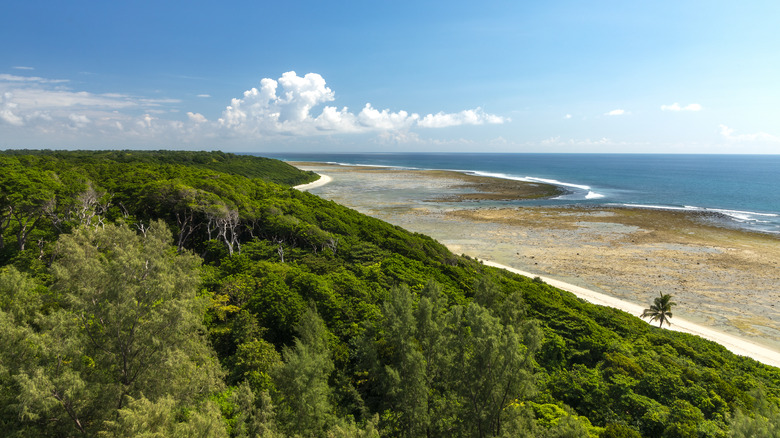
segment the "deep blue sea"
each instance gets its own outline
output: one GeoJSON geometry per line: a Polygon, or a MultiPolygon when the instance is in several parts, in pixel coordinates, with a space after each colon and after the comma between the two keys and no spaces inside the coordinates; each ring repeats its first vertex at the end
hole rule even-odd
{"type": "Polygon", "coordinates": [[[760,231],[780,234],[780,155],[711,155],[613,154],[486,154],[464,153],[377,153],[373,154],[279,154],[266,156],[291,161],[310,161],[349,164],[357,164],[422,169],[445,169],[503,178],[554,183],[568,189],[569,193],[557,199],[532,202],[536,204],[580,204],[625,205],[656,208],[717,212],[732,225],[760,231]]]}

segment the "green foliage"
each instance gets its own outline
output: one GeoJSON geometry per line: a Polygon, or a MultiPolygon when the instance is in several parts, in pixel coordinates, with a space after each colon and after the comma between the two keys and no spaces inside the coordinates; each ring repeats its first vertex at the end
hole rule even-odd
{"type": "Polygon", "coordinates": [[[775,438],[780,437],[780,407],[768,399],[764,391],[759,388],[752,392],[754,398],[754,412],[746,412],[740,409],[733,415],[729,437],[738,438],[758,437],[775,438]]]}
{"type": "Polygon", "coordinates": [[[387,360],[382,371],[385,397],[385,412],[389,412],[384,421],[391,423],[390,427],[400,435],[412,437],[424,435],[429,422],[428,395],[430,389],[426,380],[426,365],[423,353],[415,341],[417,334],[417,322],[414,317],[412,295],[407,286],[392,288],[389,299],[383,305],[383,314],[382,331],[384,335],[382,348],[386,351],[387,360]]]}
{"type": "Polygon", "coordinates": [[[487,309],[475,303],[447,308],[441,288],[436,283],[428,283],[423,289],[416,304],[411,290],[404,286],[393,288],[383,308],[383,316],[375,333],[368,332],[367,374],[374,377],[367,385],[369,394],[376,392],[383,395],[369,402],[382,414],[383,430],[388,434],[402,436],[443,435],[448,431],[469,436],[498,436],[503,432],[502,423],[519,424],[513,421],[519,413],[505,408],[512,403],[530,398],[534,392],[532,350],[522,341],[538,334],[533,325],[523,326],[505,325],[487,309]]]}
{"type": "Polygon", "coordinates": [[[145,398],[135,399],[129,397],[125,407],[119,410],[117,421],[106,421],[106,430],[101,432],[98,436],[107,437],[142,437],[157,438],[177,437],[227,438],[228,435],[220,413],[212,403],[206,402],[196,410],[181,411],[172,397],[166,396],[153,403],[145,398]]]}
{"type": "Polygon", "coordinates": [[[40,285],[27,275],[18,271],[14,266],[0,267],[0,310],[12,318],[14,323],[17,325],[25,326],[33,323],[37,313],[42,306],[42,289],[40,285]]]}
{"type": "Polygon", "coordinates": [[[604,431],[601,433],[600,438],[642,438],[638,431],[626,425],[617,423],[611,423],[606,426],[604,431]]]}
{"type": "MultiPolygon", "coordinates": [[[[142,237],[125,226],[108,226],[94,230],[81,228],[76,234],[61,236],[56,252],[60,255],[52,266],[55,279],[53,290],[62,296],[62,307],[76,317],[76,325],[90,345],[90,357],[100,369],[111,370],[110,381],[118,385],[116,405],[121,408],[124,394],[138,394],[142,387],[147,396],[153,391],[174,383],[184,364],[174,364],[171,370],[152,366],[156,364],[181,360],[178,356],[184,352],[203,364],[210,362],[202,340],[193,335],[203,327],[201,317],[205,310],[205,301],[196,296],[198,259],[188,254],[177,255],[170,246],[171,235],[164,223],[154,222],[142,237]]],[[[194,397],[184,385],[176,394],[178,400],[194,397]]],[[[199,376],[208,377],[207,366],[199,365],[199,376]]]]}
{"type": "Polygon", "coordinates": [[[230,380],[231,383],[245,381],[256,391],[269,391],[272,387],[270,373],[281,361],[280,355],[271,344],[263,339],[253,339],[253,340],[239,344],[235,354],[228,366],[232,373],[230,380]]]}
{"type": "Polygon", "coordinates": [[[332,390],[328,384],[328,378],[334,367],[331,357],[329,345],[329,334],[322,320],[314,309],[308,309],[299,327],[299,337],[295,339],[293,347],[285,347],[282,353],[284,363],[276,369],[275,381],[278,393],[279,418],[289,433],[309,437],[321,436],[328,426],[334,422],[333,411],[330,401],[332,390]]]}
{"type": "Polygon", "coordinates": [[[204,339],[199,335],[202,331],[203,300],[196,295],[198,259],[189,255],[178,255],[170,246],[170,233],[163,223],[155,223],[143,237],[123,225],[94,229],[81,228],[75,234],[60,236],[52,269],[54,280],[51,291],[55,304],[50,313],[36,315],[33,323],[29,323],[35,302],[30,296],[33,285],[11,269],[2,275],[1,284],[15,283],[19,288],[2,311],[4,322],[10,317],[18,319],[14,328],[4,335],[4,344],[17,346],[19,350],[2,352],[3,378],[12,390],[4,394],[21,421],[12,429],[40,428],[41,433],[53,435],[94,432],[130,399],[144,395],[154,400],[172,396],[182,403],[194,402],[220,386],[221,374],[204,339]]]}
{"type": "Polygon", "coordinates": [[[780,370],[734,355],[716,344],[691,335],[657,329],[622,311],[591,305],[547,284],[484,266],[474,259],[455,256],[436,241],[285,186],[316,178],[277,161],[213,152],[41,152],[19,151],[0,154],[0,358],[0,427],[7,436],[135,435],[274,436],[515,436],[536,437],[777,436],[780,370]]]}
{"type": "Polygon", "coordinates": [[[2,153],[9,156],[28,156],[32,155],[43,160],[68,160],[83,166],[87,166],[96,162],[101,164],[113,162],[125,165],[146,164],[154,165],[158,164],[183,166],[213,170],[218,172],[239,175],[249,178],[258,178],[280,184],[291,185],[303,184],[316,180],[317,176],[311,172],[304,172],[286,163],[276,160],[248,155],[238,155],[216,151],[212,152],[200,151],[181,151],[159,150],[155,151],[133,150],[81,151],[54,151],[8,150],[2,153]]]}

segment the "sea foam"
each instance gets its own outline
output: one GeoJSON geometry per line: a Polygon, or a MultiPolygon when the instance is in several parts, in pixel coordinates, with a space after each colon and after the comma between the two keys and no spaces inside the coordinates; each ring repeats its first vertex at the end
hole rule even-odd
{"type": "MultiPolygon", "coordinates": [[[[573,189],[584,192],[584,199],[600,199],[605,197],[605,195],[592,191],[590,186],[560,181],[553,179],[541,178],[528,176],[520,177],[501,173],[497,173],[478,171],[465,171],[465,173],[476,175],[503,179],[548,184],[573,189]]],[[[568,199],[572,199],[570,195],[563,196],[568,199]]]]}
{"type": "MultiPolygon", "coordinates": [[[[773,213],[768,213],[748,211],[711,208],[692,206],[688,205],[680,206],[651,205],[641,204],[633,204],[626,203],[618,205],[628,207],[679,211],[694,212],[718,213],[738,222],[759,224],[764,223],[774,223],[771,221],[758,219],[761,218],[769,218],[780,217],[780,215],[773,213]]],[[[771,230],[762,230],[769,232],[776,232],[771,230]]]]}

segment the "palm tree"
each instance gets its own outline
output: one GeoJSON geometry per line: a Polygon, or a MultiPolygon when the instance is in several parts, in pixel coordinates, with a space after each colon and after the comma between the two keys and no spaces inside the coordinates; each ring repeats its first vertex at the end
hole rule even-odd
{"type": "Polygon", "coordinates": [[[668,294],[664,294],[660,293],[660,297],[654,299],[654,303],[649,308],[644,310],[641,316],[643,318],[649,317],[651,322],[658,319],[660,322],[659,327],[662,327],[665,321],[669,326],[671,324],[669,320],[673,316],[671,311],[672,307],[676,305],[676,303],[671,301],[672,296],[668,294]]]}

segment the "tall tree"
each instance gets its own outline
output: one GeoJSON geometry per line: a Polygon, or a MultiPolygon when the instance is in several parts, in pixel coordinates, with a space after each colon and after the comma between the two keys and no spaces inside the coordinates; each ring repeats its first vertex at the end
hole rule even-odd
{"type": "MultiPolygon", "coordinates": [[[[453,377],[454,389],[462,400],[460,417],[465,420],[463,426],[473,436],[483,437],[500,435],[502,431],[502,424],[506,419],[508,405],[515,400],[526,400],[534,394],[533,357],[534,351],[524,344],[524,334],[513,326],[505,326],[487,310],[478,304],[472,303],[460,311],[456,308],[450,315],[450,323],[454,330],[454,336],[450,337],[451,349],[455,352],[453,377]]],[[[533,337],[540,337],[539,331],[533,325],[523,329],[533,331],[533,337]]],[[[536,346],[540,343],[536,338],[530,345],[536,346]]]]}
{"type": "Polygon", "coordinates": [[[104,421],[115,417],[131,398],[147,397],[151,404],[168,395],[185,407],[219,388],[221,372],[203,336],[202,320],[206,303],[197,294],[199,260],[192,255],[178,255],[171,243],[171,233],[163,223],[154,222],[144,235],[138,235],[126,225],[78,229],[74,234],[61,236],[57,248],[57,258],[52,267],[54,283],[51,289],[58,304],[57,310],[36,319],[36,331],[29,329],[25,349],[34,351],[13,372],[12,380],[18,388],[15,402],[24,422],[19,427],[38,427],[36,435],[72,435],[77,432],[90,434],[100,429],[104,421]]]}
{"type": "MultiPolygon", "coordinates": [[[[41,223],[46,215],[47,208],[56,200],[56,189],[61,185],[57,175],[53,172],[32,166],[27,166],[15,159],[8,158],[0,161],[3,166],[3,172],[0,172],[0,234],[7,229],[12,229],[15,233],[19,251],[23,251],[30,235],[41,223]]],[[[4,243],[4,239],[0,238],[0,248],[4,243]]]]}
{"type": "Polygon", "coordinates": [[[322,319],[313,308],[309,308],[302,316],[299,328],[299,337],[295,339],[293,347],[284,347],[282,354],[284,362],[275,372],[275,381],[279,396],[279,416],[283,424],[287,425],[289,434],[307,437],[322,436],[327,428],[334,419],[332,406],[330,401],[332,390],[328,384],[328,379],[334,368],[329,346],[329,333],[322,319]]]}
{"type": "Polygon", "coordinates": [[[145,398],[134,399],[129,396],[127,406],[121,409],[116,421],[112,420],[106,422],[106,430],[99,432],[99,437],[121,438],[144,437],[155,438],[174,437],[225,438],[229,436],[219,409],[211,402],[204,403],[196,409],[189,410],[185,415],[181,415],[180,408],[171,396],[165,396],[153,403],[145,398]]]}
{"type": "Polygon", "coordinates": [[[669,325],[671,324],[669,320],[673,316],[672,311],[672,307],[676,305],[676,303],[671,301],[672,295],[660,293],[659,297],[654,299],[654,303],[648,308],[644,310],[641,316],[643,318],[648,318],[649,316],[651,322],[657,320],[659,321],[659,327],[662,327],[665,321],[669,325]]]}
{"type": "Polygon", "coordinates": [[[780,407],[769,398],[762,388],[759,387],[751,392],[754,398],[752,411],[745,412],[741,409],[737,409],[732,416],[730,427],[729,436],[733,438],[765,437],[768,438],[780,438],[780,407]]]}
{"type": "Polygon", "coordinates": [[[425,435],[428,425],[428,399],[429,393],[426,376],[426,363],[417,338],[417,322],[414,314],[412,294],[406,285],[391,288],[389,300],[384,304],[382,326],[384,342],[383,349],[388,357],[383,370],[385,396],[384,401],[387,411],[393,413],[388,416],[389,427],[401,436],[415,437],[425,435]]]}
{"type": "Polygon", "coordinates": [[[429,281],[421,292],[417,307],[415,311],[417,340],[421,348],[425,367],[425,381],[424,385],[428,390],[425,417],[427,421],[426,436],[435,436],[437,432],[445,431],[457,420],[456,403],[449,393],[449,381],[451,376],[453,352],[448,346],[447,335],[452,333],[447,332],[447,300],[440,285],[433,281],[429,281]]]}
{"type": "Polygon", "coordinates": [[[61,238],[58,247],[59,258],[54,264],[55,290],[63,294],[65,307],[77,316],[80,329],[86,337],[95,361],[113,374],[112,378],[118,385],[115,396],[117,409],[122,407],[124,395],[135,393],[139,390],[152,391],[161,383],[157,379],[168,377],[159,366],[182,349],[190,349],[189,353],[203,354],[207,351],[192,351],[203,342],[197,337],[206,303],[196,295],[198,279],[196,270],[200,262],[193,255],[177,255],[171,248],[171,233],[163,222],[154,222],[145,235],[138,235],[127,226],[111,226],[96,230],[82,229],[78,232],[61,238]],[[201,342],[193,344],[193,338],[201,342]]]}

